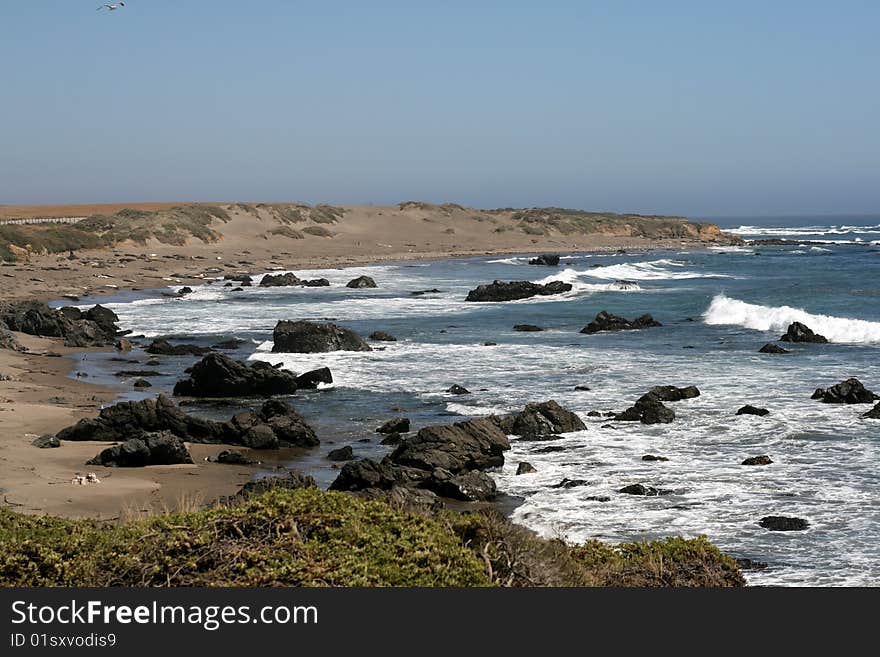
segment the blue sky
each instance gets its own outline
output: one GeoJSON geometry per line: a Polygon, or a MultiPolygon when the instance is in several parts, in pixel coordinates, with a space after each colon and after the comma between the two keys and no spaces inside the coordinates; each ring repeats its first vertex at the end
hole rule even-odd
{"type": "Polygon", "coordinates": [[[92,0],[3,0],[0,4],[0,204],[157,200],[294,200],[342,203],[395,203],[402,200],[452,201],[483,207],[554,205],[591,209],[707,215],[880,212],[880,39],[880,2],[692,1],[409,2],[133,0],[112,15],[96,11],[92,0]]]}

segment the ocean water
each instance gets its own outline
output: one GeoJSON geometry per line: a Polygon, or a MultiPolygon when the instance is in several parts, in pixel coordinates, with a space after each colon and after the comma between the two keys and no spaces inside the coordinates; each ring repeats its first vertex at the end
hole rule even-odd
{"type": "MultiPolygon", "coordinates": [[[[417,427],[519,409],[529,402],[553,399],[580,414],[589,428],[556,442],[564,451],[540,453],[545,444],[513,441],[503,469],[493,474],[501,491],[521,500],[511,517],[547,536],[615,541],[704,534],[733,555],[768,563],[768,568],[746,573],[754,585],[880,585],[880,422],[860,418],[870,405],[836,406],[809,400],[813,390],[856,376],[870,389],[880,390],[880,217],[820,223],[815,220],[741,220],[727,226],[745,238],[781,237],[838,243],[566,255],[558,268],[529,266],[527,257],[490,257],[297,272],[302,278],[328,277],[331,288],[249,288],[237,293],[215,281],[178,300],[155,294],[119,297],[111,304],[123,327],[148,337],[167,336],[206,345],[234,335],[249,341],[236,357],[266,360],[299,372],[325,365],[332,369],[336,383],[327,389],[296,394],[293,404],[315,425],[325,444],[290,465],[311,472],[325,486],[337,473],[324,456],[332,448],[351,443],[357,456],[381,457],[390,449],[379,445],[374,428],[401,409],[417,427]],[[271,330],[280,319],[332,320],[366,335],[380,329],[399,338],[370,353],[271,354],[271,330]],[[700,398],[669,404],[678,415],[672,424],[648,426],[587,417],[588,411],[621,411],[654,385],[699,386],[700,398]],[[500,304],[464,303],[467,290],[495,279],[570,282],[575,288],[569,294],[500,304]],[[602,309],[629,317],[650,313],[664,326],[642,331],[585,335],[578,332],[602,309]],[[797,319],[830,339],[829,345],[791,345],[791,355],[759,355],[760,346],[777,338],[797,319]],[[812,523],[806,532],[767,532],[757,524],[766,515],[799,516],[812,523]],[[638,482],[675,491],[671,496],[648,498],[618,494],[618,488],[638,482]],[[349,290],[344,283],[363,273],[377,279],[378,290],[349,290]],[[734,415],[746,403],[770,409],[766,418],[734,415]],[[769,454],[775,463],[765,467],[740,466],[745,457],[769,454]],[[550,488],[564,478],[588,480],[587,486],[569,489],[550,488]],[[511,328],[518,323],[538,324],[544,332],[520,334],[511,328]],[[528,460],[538,472],[516,477],[516,464],[528,460]],[[455,397],[443,391],[456,382],[473,393],[455,397]],[[669,462],[642,462],[645,453],[669,457],[669,462]],[[410,292],[432,288],[442,292],[414,297],[410,292]],[[610,496],[608,503],[587,500],[595,496],[610,496]]],[[[106,356],[89,356],[90,380],[119,383],[114,369],[140,369],[136,364],[121,364],[106,356]]],[[[169,389],[194,358],[166,358],[149,394],[169,389]]],[[[189,412],[228,418],[232,410],[192,407],[189,412]]],[[[144,362],[147,357],[136,350],[130,358],[144,362]]]]}

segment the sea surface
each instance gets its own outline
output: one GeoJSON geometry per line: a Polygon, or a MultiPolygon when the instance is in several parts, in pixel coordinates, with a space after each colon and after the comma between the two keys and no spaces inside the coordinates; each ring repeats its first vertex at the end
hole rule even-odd
{"type": "MultiPolygon", "coordinates": [[[[503,470],[493,473],[501,491],[520,500],[511,517],[547,536],[615,541],[704,534],[734,556],[766,563],[768,567],[746,573],[753,585],[880,585],[880,422],[860,418],[871,405],[828,405],[809,399],[812,391],[854,377],[880,393],[880,217],[731,219],[724,226],[745,239],[784,238],[811,241],[795,246],[755,246],[565,255],[559,268],[530,266],[527,257],[490,257],[295,271],[302,278],[327,277],[331,288],[248,288],[236,293],[217,280],[178,300],[153,292],[119,297],[108,305],[119,314],[122,327],[151,338],[161,336],[207,345],[232,336],[247,340],[237,358],[267,360],[298,372],[329,365],[336,383],[327,389],[297,393],[292,402],[317,429],[323,445],[288,465],[310,472],[325,486],[338,474],[324,456],[330,449],[351,443],[357,456],[382,457],[389,449],[380,445],[374,428],[401,410],[417,427],[523,408],[526,403],[552,399],[582,415],[589,429],[565,436],[562,452],[540,453],[546,443],[513,442],[503,470]],[[281,319],[333,320],[364,335],[380,329],[398,338],[369,353],[271,354],[272,328],[281,319]],[[623,410],[654,385],[696,385],[703,393],[696,399],[669,404],[678,417],[671,425],[614,424],[586,413],[623,410]],[[495,279],[570,282],[575,288],[568,294],[500,304],[463,302],[469,289],[495,279]],[[586,335],[578,332],[603,309],[629,318],[649,312],[664,326],[641,331],[586,335]],[[759,355],[760,346],[777,339],[795,319],[829,338],[829,345],[790,345],[790,355],[759,355]],[[806,517],[811,527],[805,532],[769,532],[757,524],[767,514],[806,517]],[[621,487],[638,482],[675,491],[671,496],[648,498],[616,493],[621,487]],[[349,290],[344,283],[358,275],[373,276],[379,289],[349,290]],[[734,415],[746,403],[771,410],[767,417],[734,415]],[[746,457],[769,454],[772,466],[740,466],[746,457]],[[586,487],[551,488],[564,478],[588,480],[586,487]],[[518,323],[539,324],[544,332],[523,333],[512,330],[518,323]],[[457,397],[444,392],[454,383],[467,387],[473,394],[457,397]],[[529,461],[538,472],[516,477],[518,462],[529,461]],[[666,456],[669,462],[643,462],[645,453],[666,456]],[[441,292],[414,297],[410,292],[435,288],[441,292]]],[[[91,355],[82,364],[94,381],[131,385],[113,371],[143,367],[91,355]]],[[[168,390],[195,358],[164,358],[149,394],[168,390]]],[[[233,410],[195,406],[187,411],[213,417],[228,417],[233,410]]],[[[143,363],[149,357],[135,350],[130,357],[143,363]]],[[[124,399],[144,396],[124,387],[124,399]]]]}

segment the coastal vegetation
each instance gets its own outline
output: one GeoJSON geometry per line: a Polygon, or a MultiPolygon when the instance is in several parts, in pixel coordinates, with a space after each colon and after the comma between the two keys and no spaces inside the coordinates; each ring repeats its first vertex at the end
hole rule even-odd
{"type": "Polygon", "coordinates": [[[560,539],[546,539],[510,522],[493,509],[464,513],[443,512],[427,514],[380,501],[309,487],[296,490],[275,490],[201,510],[167,513],[114,523],[22,515],[0,508],[0,586],[15,586],[507,586],[740,586],[745,583],[735,561],[703,538],[610,545],[594,541],[575,547],[560,539]]]}

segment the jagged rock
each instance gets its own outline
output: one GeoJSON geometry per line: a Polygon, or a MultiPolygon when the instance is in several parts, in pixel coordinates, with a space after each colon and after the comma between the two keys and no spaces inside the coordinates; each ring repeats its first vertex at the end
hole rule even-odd
{"type": "Polygon", "coordinates": [[[395,337],[385,332],[381,331],[376,331],[370,334],[369,339],[376,341],[384,341],[389,342],[398,341],[395,337]]]}
{"type": "Polygon", "coordinates": [[[557,489],[569,489],[589,485],[589,481],[580,479],[571,479],[565,478],[558,483],[550,486],[550,488],[557,489]]]}
{"type": "Polygon", "coordinates": [[[603,331],[637,330],[652,327],[658,327],[663,325],[655,320],[650,314],[645,314],[633,320],[629,320],[625,318],[609,313],[603,310],[597,314],[596,318],[581,330],[581,333],[591,334],[603,331]]]}
{"type": "Polygon", "coordinates": [[[296,377],[296,383],[299,389],[317,389],[320,384],[333,384],[333,379],[332,374],[329,368],[324,367],[318,369],[306,372],[296,377]]]}
{"type": "Polygon", "coordinates": [[[760,526],[771,531],[802,531],[807,529],[811,525],[807,520],[795,517],[775,516],[766,516],[760,520],[760,526]]]}
{"type": "Polygon", "coordinates": [[[421,487],[428,489],[443,497],[464,501],[488,501],[494,499],[497,494],[496,484],[492,478],[483,472],[475,471],[468,471],[458,476],[439,468],[433,471],[430,476],[421,483],[421,487]]]}
{"type": "Polygon", "coordinates": [[[762,456],[750,457],[746,459],[740,464],[746,466],[754,466],[769,465],[773,463],[770,457],[766,455],[760,455],[762,456]]]}
{"type": "Polygon", "coordinates": [[[332,323],[317,323],[305,321],[279,321],[276,326],[273,333],[273,352],[292,353],[307,353],[328,352],[341,350],[346,351],[371,351],[371,347],[355,332],[332,323]]]}
{"type": "Polygon", "coordinates": [[[560,256],[557,254],[543,254],[529,260],[528,265],[554,266],[558,266],[560,263],[560,256]]]}
{"type": "Polygon", "coordinates": [[[118,328],[115,323],[119,319],[112,311],[99,305],[85,312],[73,307],[66,307],[59,310],[52,309],[45,303],[33,301],[0,304],[0,324],[12,331],[16,331],[35,336],[64,338],[65,345],[73,347],[108,346],[115,344],[118,328]]]}
{"type": "Polygon", "coordinates": [[[147,388],[152,387],[152,384],[147,380],[143,378],[139,378],[132,384],[134,388],[147,388]]]}
{"type": "Polygon", "coordinates": [[[173,390],[174,396],[207,397],[236,397],[284,395],[295,393],[298,387],[297,378],[290,372],[273,368],[270,364],[258,360],[250,366],[220,353],[211,352],[191,368],[190,378],[178,381],[173,390]]]}
{"type": "Polygon", "coordinates": [[[398,417],[389,420],[375,430],[378,433],[385,434],[402,433],[406,433],[410,431],[411,424],[409,418],[403,417],[398,417]]]}
{"type": "Polygon", "coordinates": [[[644,496],[660,496],[672,494],[672,490],[659,489],[641,484],[634,484],[622,488],[617,492],[626,494],[644,496]]]}
{"type": "Polygon", "coordinates": [[[285,273],[276,275],[268,274],[264,275],[259,284],[260,287],[275,287],[299,285],[301,281],[294,273],[285,273]]]}
{"type": "Polygon", "coordinates": [[[191,464],[192,460],[183,440],[179,437],[167,431],[165,432],[144,434],[137,438],[131,438],[121,444],[104,450],[93,459],[86,463],[90,465],[101,465],[109,467],[139,467],[155,465],[191,464]]]}
{"type": "Polygon", "coordinates": [[[539,296],[546,296],[564,293],[573,290],[573,285],[559,281],[553,281],[545,285],[524,281],[517,281],[507,282],[496,280],[493,283],[479,286],[469,292],[465,300],[469,302],[497,302],[519,300],[539,296]]]}
{"type": "Polygon", "coordinates": [[[826,343],[829,341],[823,336],[815,333],[807,326],[799,322],[794,322],[788,326],[787,333],[780,338],[781,341],[796,343],[826,343]]]}
{"type": "Polygon", "coordinates": [[[373,278],[366,276],[360,276],[348,282],[346,285],[347,288],[357,289],[372,288],[378,288],[373,278]]]}
{"type": "Polygon", "coordinates": [[[876,400],[880,399],[880,396],[866,389],[862,383],[856,378],[850,378],[827,389],[818,388],[813,394],[811,398],[815,400],[818,399],[824,403],[847,404],[872,403],[876,400]]]}
{"type": "Polygon", "coordinates": [[[510,448],[507,436],[492,418],[480,418],[449,425],[424,427],[413,437],[400,444],[389,458],[395,464],[431,471],[438,467],[456,474],[471,470],[499,467],[504,463],[503,452],[510,448]]]}
{"type": "Polygon", "coordinates": [[[513,330],[520,332],[540,332],[545,330],[542,327],[534,325],[528,324],[518,324],[513,326],[513,330]]]}
{"type": "Polygon", "coordinates": [[[648,454],[642,457],[642,461],[649,462],[666,462],[670,460],[666,457],[648,454]]]}
{"type": "Polygon", "coordinates": [[[746,405],[737,410],[736,415],[754,415],[763,417],[769,414],[771,412],[769,410],[764,408],[760,408],[750,405],[746,405]]]}
{"type": "Polygon", "coordinates": [[[791,352],[773,343],[766,343],[759,351],[759,353],[770,354],[784,354],[791,352]]]}
{"type": "Polygon", "coordinates": [[[538,471],[530,463],[526,462],[519,462],[516,472],[516,475],[521,475],[531,473],[538,471]]]}
{"type": "Polygon", "coordinates": [[[354,459],[354,454],[351,446],[345,446],[330,451],[327,456],[329,460],[338,462],[345,461],[349,461],[354,459]]]}
{"type": "Polygon", "coordinates": [[[42,449],[57,448],[61,446],[60,440],[54,435],[50,434],[46,434],[34,439],[31,444],[35,447],[42,449]]]}
{"type": "Polygon", "coordinates": [[[171,356],[194,355],[199,356],[211,353],[211,349],[207,347],[201,347],[196,345],[188,344],[171,345],[167,340],[161,339],[156,339],[146,349],[147,353],[155,355],[171,356]]]}
{"type": "Polygon", "coordinates": [[[878,403],[872,410],[864,414],[862,417],[868,419],[880,419],[880,403],[878,403]]]}
{"type": "Polygon", "coordinates": [[[221,464],[238,465],[246,466],[258,464],[259,462],[246,456],[240,452],[231,450],[223,450],[216,457],[216,462],[221,464]]]}
{"type": "Polygon", "coordinates": [[[469,390],[457,384],[455,384],[446,390],[447,393],[455,395],[464,395],[471,394],[469,390]]]}
{"type": "Polygon", "coordinates": [[[644,424],[671,423],[675,418],[675,414],[673,410],[665,406],[660,400],[653,396],[645,395],[631,407],[621,413],[616,414],[613,419],[616,421],[639,421],[644,424]]]}
{"type": "Polygon", "coordinates": [[[508,433],[528,439],[586,430],[586,426],[576,414],[561,407],[557,402],[551,400],[546,402],[528,404],[523,411],[508,417],[502,420],[502,426],[508,433]]]}

